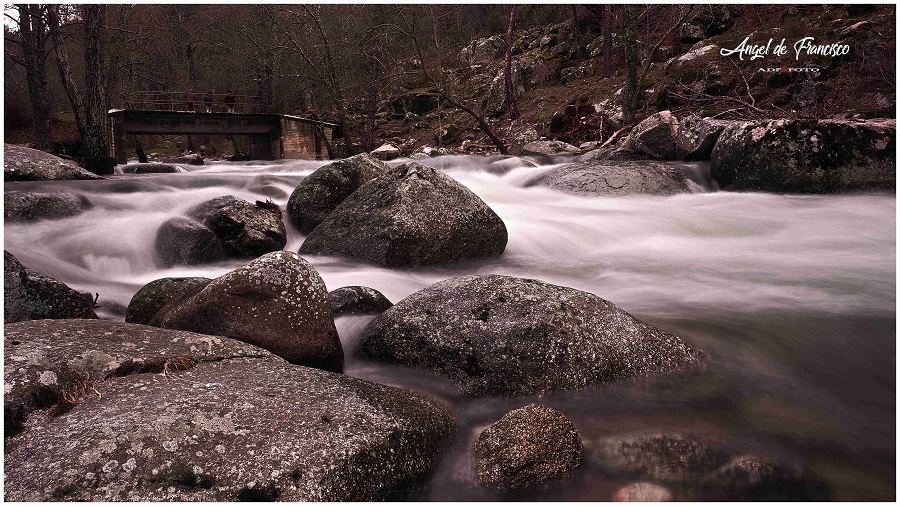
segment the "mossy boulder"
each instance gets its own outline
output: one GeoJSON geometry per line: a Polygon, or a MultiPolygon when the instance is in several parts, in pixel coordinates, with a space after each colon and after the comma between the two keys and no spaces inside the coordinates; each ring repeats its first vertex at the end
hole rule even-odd
{"type": "Polygon", "coordinates": [[[439,282],[402,300],[373,320],[363,332],[360,349],[364,356],[379,361],[437,371],[451,378],[462,391],[472,395],[525,396],[573,389],[635,377],[669,374],[705,367],[706,358],[702,351],[677,337],[641,322],[604,299],[589,293],[536,280],[496,275],[458,277],[439,282]]]}
{"type": "Polygon", "coordinates": [[[61,180],[93,180],[106,179],[80,167],[73,161],[64,159],[39,150],[11,144],[4,144],[4,181],[38,181],[61,180]]]}
{"type": "Polygon", "coordinates": [[[98,315],[93,311],[91,294],[77,291],[55,279],[32,271],[24,266],[9,252],[4,249],[4,324],[26,320],[79,318],[96,319],[98,315]]]}
{"type": "Polygon", "coordinates": [[[5,462],[4,499],[10,501],[247,501],[374,501],[407,499],[422,489],[455,434],[457,423],[447,407],[416,393],[288,363],[259,348],[226,338],[117,322],[90,320],[46,320],[5,326],[4,353],[5,462]]]}
{"type": "Polygon", "coordinates": [[[319,168],[303,180],[295,189],[289,198],[287,208],[289,218],[301,233],[308,234],[317,226],[347,197],[367,182],[385,173],[389,169],[386,164],[369,154],[365,153],[331,163],[319,168]]]}
{"type": "Polygon", "coordinates": [[[478,196],[442,172],[414,161],[389,170],[386,174],[370,181],[344,200],[306,239],[299,250],[301,254],[339,256],[388,267],[407,267],[423,265],[442,265],[497,256],[504,251],[508,237],[504,223],[478,196]]]}
{"type": "Polygon", "coordinates": [[[896,182],[896,122],[892,119],[876,119],[864,121],[844,120],[786,120],[743,122],[733,124],[724,129],[714,147],[711,157],[711,173],[722,189],[768,191],[784,193],[831,193],[858,190],[894,190],[896,182]]]}

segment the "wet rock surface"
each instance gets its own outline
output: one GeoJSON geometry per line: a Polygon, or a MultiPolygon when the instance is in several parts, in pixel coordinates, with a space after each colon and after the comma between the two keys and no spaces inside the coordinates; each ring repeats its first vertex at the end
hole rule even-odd
{"type": "Polygon", "coordinates": [[[571,476],[581,466],[584,454],[581,438],[575,426],[570,419],[560,412],[539,404],[532,404],[509,412],[498,421],[482,431],[474,446],[476,479],[483,485],[496,490],[544,490],[571,476]]]}
{"type": "Polygon", "coordinates": [[[526,186],[544,186],[575,195],[592,196],[641,194],[668,195],[687,192],[687,185],[684,174],[677,168],[662,162],[648,161],[591,161],[571,164],[554,169],[527,183],[526,186]]]}
{"type": "Polygon", "coordinates": [[[182,172],[183,170],[176,165],[169,163],[137,163],[122,166],[121,171],[126,174],[139,174],[162,173],[173,173],[182,172]]]}
{"type": "Polygon", "coordinates": [[[301,254],[339,256],[388,267],[407,267],[423,265],[442,265],[500,255],[505,249],[508,237],[504,223],[476,194],[436,169],[413,162],[395,168],[364,185],[342,202],[306,239],[299,250],[301,254]]]}
{"type": "Polygon", "coordinates": [[[10,253],[4,250],[4,323],[8,323],[26,320],[71,318],[98,318],[92,308],[92,299],[90,294],[80,292],[53,278],[31,271],[24,266],[10,253]]]}
{"type": "Polygon", "coordinates": [[[255,257],[269,252],[281,250],[286,244],[286,230],[280,213],[229,195],[208,201],[194,208],[188,213],[190,217],[202,223],[212,231],[219,240],[226,255],[238,257],[255,257]]]}
{"type": "Polygon", "coordinates": [[[362,154],[331,163],[316,170],[302,181],[295,189],[289,199],[287,209],[291,221],[302,233],[307,234],[319,224],[347,197],[367,182],[383,174],[388,170],[388,166],[379,160],[368,154],[362,154]]]}
{"type": "Polygon", "coordinates": [[[673,500],[673,493],[664,487],[659,485],[647,482],[637,482],[625,486],[616,491],[612,499],[615,502],[669,502],[673,500]]]}
{"type": "Polygon", "coordinates": [[[203,277],[182,277],[180,278],[164,278],[153,281],[143,286],[132,298],[126,310],[125,321],[129,323],[148,324],[161,308],[190,291],[196,291],[205,286],[213,280],[203,277]]]}
{"type": "Polygon", "coordinates": [[[368,287],[360,286],[349,286],[339,288],[329,292],[328,299],[332,310],[332,314],[336,317],[341,315],[358,314],[380,313],[392,306],[392,304],[383,294],[376,290],[368,287]]]}
{"type": "Polygon", "coordinates": [[[5,409],[7,425],[13,412],[20,423],[15,434],[5,431],[5,500],[13,501],[81,500],[94,501],[226,501],[249,500],[320,501],[402,500],[419,489],[454,435],[457,423],[446,407],[415,393],[309,368],[293,366],[256,347],[226,338],[105,321],[47,320],[6,326],[5,353],[5,409]]]}
{"type": "Polygon", "coordinates": [[[58,157],[42,151],[11,144],[4,144],[4,181],[38,181],[61,180],[94,180],[105,179],[78,166],[75,162],[58,157]]]}
{"type": "Polygon", "coordinates": [[[32,221],[60,219],[75,216],[94,207],[85,196],[62,192],[32,192],[6,191],[4,195],[4,220],[9,223],[32,222],[32,221]]]}
{"type": "Polygon", "coordinates": [[[373,320],[364,331],[360,346],[362,354],[379,361],[438,371],[450,377],[462,391],[475,395],[495,394],[521,396],[571,389],[633,377],[667,374],[703,367],[707,359],[701,351],[677,337],[643,323],[596,295],[535,280],[495,275],[457,277],[439,282],[402,300],[373,320]]]}
{"type": "Polygon", "coordinates": [[[320,276],[311,265],[294,253],[280,251],[264,255],[244,266],[211,281],[198,291],[190,290],[173,299],[157,312],[148,324],[155,326],[229,337],[250,343],[268,350],[292,363],[334,371],[343,371],[343,352],[334,324],[325,286],[320,276]]]}
{"type": "Polygon", "coordinates": [[[219,240],[211,230],[201,223],[190,219],[180,217],[168,220],[161,226],[156,235],[155,246],[157,255],[163,266],[168,267],[176,265],[195,265],[214,262],[225,258],[225,252],[219,240]]]}
{"type": "Polygon", "coordinates": [[[842,120],[780,120],[736,123],[724,129],[714,147],[711,160],[712,174],[722,189],[768,191],[792,193],[829,193],[868,189],[894,190],[896,182],[895,152],[896,140],[896,120],[881,119],[864,121],[842,120]]]}

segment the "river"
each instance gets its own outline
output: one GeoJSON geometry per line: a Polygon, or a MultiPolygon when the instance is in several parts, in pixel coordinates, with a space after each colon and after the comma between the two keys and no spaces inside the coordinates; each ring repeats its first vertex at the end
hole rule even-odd
{"type": "MultiPolygon", "coordinates": [[[[510,410],[537,401],[567,413],[586,440],[638,431],[681,432],[734,449],[804,466],[821,484],[830,500],[893,500],[896,488],[896,195],[883,193],[809,196],[714,191],[701,165],[686,165],[694,192],[670,197],[584,198],[526,185],[528,181],[553,167],[517,158],[450,156],[426,160],[477,193],[504,220],[510,236],[505,254],[493,260],[444,268],[390,270],[334,258],[308,257],[330,289],[354,284],[376,288],[394,302],[439,280],[463,274],[496,273],[538,279],[595,293],[644,321],[682,337],[709,353],[711,366],[705,374],[646,382],[627,382],[526,399],[468,398],[457,393],[450,382],[436,375],[368,362],[353,355],[354,345],[370,317],[341,317],[336,321],[347,355],[347,375],[423,391],[452,405],[462,425],[456,442],[420,500],[489,500],[499,498],[473,482],[471,448],[478,431],[510,410]]],[[[204,201],[228,194],[252,201],[270,198],[284,208],[295,185],[324,162],[283,161],[273,162],[212,163],[175,174],[115,175],[104,181],[6,183],[6,190],[42,191],[65,190],[85,195],[95,207],[74,218],[25,224],[5,224],[5,247],[30,269],[62,280],[76,289],[99,293],[100,317],[123,320],[125,307],[138,288],[155,279],[171,276],[217,277],[245,263],[236,259],[199,267],[159,268],[154,257],[155,232],[163,222],[204,201]]],[[[546,500],[609,500],[614,490],[626,482],[608,477],[589,463],[564,488],[531,497],[546,500]]],[[[304,237],[288,223],[288,250],[297,251],[304,237]]]]}

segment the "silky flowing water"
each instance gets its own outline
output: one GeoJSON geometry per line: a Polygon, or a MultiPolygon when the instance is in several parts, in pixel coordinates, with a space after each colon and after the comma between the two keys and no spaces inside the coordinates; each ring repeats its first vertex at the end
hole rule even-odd
{"type": "MultiPolygon", "coordinates": [[[[895,494],[896,200],[894,193],[810,196],[719,192],[702,165],[683,165],[692,180],[692,193],[674,196],[578,197],[526,184],[554,166],[517,158],[454,156],[426,160],[477,193],[504,220],[510,236],[506,252],[497,259],[442,268],[392,270],[335,258],[308,257],[330,289],[353,284],[376,288],[394,302],[437,281],[459,275],[496,273],[532,278],[596,293],[642,320],[682,337],[707,352],[712,366],[702,374],[649,381],[630,381],[532,398],[470,398],[459,394],[448,380],[436,374],[367,361],[354,354],[359,335],[371,317],[341,317],[336,321],[347,356],[347,375],[424,392],[450,404],[462,424],[456,441],[419,500],[487,500],[499,498],[473,481],[471,446],[479,431],[512,409],[534,402],[546,403],[571,417],[586,441],[621,434],[652,431],[693,435],[708,443],[805,467],[830,500],[892,500],[895,494]]],[[[236,259],[199,267],[161,268],[155,259],[154,240],[160,224],[204,201],[229,194],[251,201],[271,199],[283,208],[297,183],[325,162],[285,161],[280,162],[212,163],[175,174],[115,175],[104,181],[6,183],[6,190],[75,192],[86,196],[95,206],[77,217],[5,226],[5,248],[31,269],[99,295],[100,317],[121,320],[131,296],[148,281],[171,276],[217,277],[245,263],[236,259]]],[[[588,460],[576,477],[560,488],[523,499],[562,500],[608,500],[625,481],[607,476],[588,460]]],[[[289,250],[296,252],[305,238],[287,222],[289,250]]]]}

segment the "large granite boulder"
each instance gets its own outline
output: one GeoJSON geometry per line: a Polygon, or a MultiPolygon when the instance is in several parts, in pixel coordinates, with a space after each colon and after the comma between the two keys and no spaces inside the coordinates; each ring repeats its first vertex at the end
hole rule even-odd
{"type": "Polygon", "coordinates": [[[259,348],[230,339],[111,321],[47,320],[7,325],[4,338],[5,501],[244,501],[365,501],[406,499],[420,490],[455,434],[457,424],[447,407],[416,393],[305,367],[293,366],[259,348]]]}
{"type": "Polygon", "coordinates": [[[32,271],[23,266],[12,254],[4,250],[4,323],[18,322],[24,320],[77,318],[96,319],[90,294],[77,291],[57,280],[32,271]]]}
{"type": "Polygon", "coordinates": [[[733,122],[722,120],[707,118],[701,118],[697,116],[689,116],[681,121],[676,144],[676,159],[687,161],[709,160],[716,142],[724,129],[733,122]]]}
{"type": "Polygon", "coordinates": [[[474,446],[476,479],[483,485],[498,490],[540,490],[548,488],[571,476],[576,469],[581,466],[584,454],[581,438],[573,422],[561,412],[539,404],[532,404],[509,412],[498,421],[481,432],[474,446]]]}
{"type": "Polygon", "coordinates": [[[203,277],[187,277],[185,278],[163,278],[155,280],[145,285],[134,294],[127,307],[125,317],[125,322],[147,325],[158,312],[170,302],[190,291],[196,292],[213,280],[203,277]]]}
{"type": "Polygon", "coordinates": [[[436,169],[411,162],[393,169],[364,185],[342,202],[306,239],[299,250],[301,254],[340,256],[388,267],[405,267],[423,265],[442,265],[468,260],[488,258],[500,255],[505,249],[508,237],[504,223],[477,195],[436,169]]]}
{"type": "Polygon", "coordinates": [[[667,374],[703,367],[707,360],[701,351],[677,337],[643,323],[603,299],[592,294],[535,280],[496,275],[458,277],[439,282],[402,300],[373,320],[363,332],[360,348],[364,355],[381,361],[438,371],[450,377],[462,391],[474,395],[534,395],[634,377],[667,374]]]}
{"type": "Polygon", "coordinates": [[[13,223],[60,219],[75,216],[94,207],[86,196],[62,192],[33,192],[9,191],[4,193],[4,220],[8,223],[13,223]]]}
{"type": "Polygon", "coordinates": [[[122,166],[121,169],[122,173],[129,174],[171,173],[184,172],[184,169],[172,163],[136,163],[122,166]]]}
{"type": "Polygon", "coordinates": [[[253,204],[233,196],[227,195],[203,203],[189,211],[189,217],[201,222],[215,234],[227,255],[238,257],[254,257],[267,253],[281,250],[286,244],[286,231],[280,212],[258,204],[253,204]]]}
{"type": "Polygon", "coordinates": [[[374,289],[363,286],[349,286],[336,289],[328,293],[328,297],[332,312],[335,317],[340,315],[349,314],[363,314],[380,313],[392,306],[392,303],[380,292],[374,289]]]}
{"type": "Polygon", "coordinates": [[[216,234],[200,222],[182,217],[176,217],[165,222],[158,230],[155,241],[155,247],[157,254],[163,266],[168,267],[176,265],[195,265],[214,262],[225,258],[225,252],[216,234]]]}
{"type": "Polygon", "coordinates": [[[78,166],[75,162],[58,157],[42,151],[11,144],[4,144],[4,181],[36,181],[59,180],[90,180],[105,179],[78,166]]]}
{"type": "Polygon", "coordinates": [[[301,233],[308,234],[317,226],[347,197],[367,182],[385,173],[388,169],[388,165],[366,153],[331,163],[318,169],[307,177],[295,188],[288,201],[287,208],[289,218],[301,233]]]}
{"type": "Polygon", "coordinates": [[[641,194],[668,195],[687,192],[687,185],[685,177],[681,170],[664,162],[648,161],[593,161],[575,163],[556,168],[528,182],[525,186],[540,186],[552,188],[571,194],[585,196],[595,196],[641,194]]]}
{"type": "Polygon", "coordinates": [[[722,189],[767,191],[791,193],[829,193],[869,189],[895,190],[896,177],[896,121],[892,119],[877,119],[864,121],[844,120],[786,120],[743,122],[733,124],[724,129],[714,147],[711,160],[712,174],[722,189]]]}
{"type": "Polygon", "coordinates": [[[643,120],[632,129],[626,142],[626,147],[638,152],[659,160],[674,160],[676,153],[676,142],[679,126],[679,122],[671,112],[666,110],[657,113],[643,120]]]}
{"type": "Polygon", "coordinates": [[[487,64],[503,56],[505,49],[505,43],[503,37],[499,35],[475,40],[461,50],[458,57],[460,64],[464,67],[468,67],[474,65],[482,65],[487,64]]]}
{"type": "Polygon", "coordinates": [[[335,328],[324,282],[311,265],[294,253],[280,251],[264,255],[244,266],[213,280],[199,290],[191,289],[171,301],[158,311],[148,324],[155,326],[230,337],[262,347],[293,363],[333,371],[343,371],[343,351],[335,328]]]}

